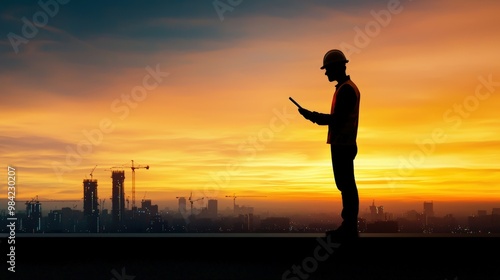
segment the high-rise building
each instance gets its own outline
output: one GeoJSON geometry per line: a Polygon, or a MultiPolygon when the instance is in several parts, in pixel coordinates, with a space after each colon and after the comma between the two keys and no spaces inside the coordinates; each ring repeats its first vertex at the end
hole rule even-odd
{"type": "Polygon", "coordinates": [[[144,199],[141,201],[141,205],[140,212],[142,212],[148,215],[149,216],[154,216],[158,214],[158,205],[153,205],[151,199],[144,199]]]}
{"type": "Polygon", "coordinates": [[[433,202],[425,202],[424,200],[423,207],[424,225],[427,226],[429,225],[429,218],[433,219],[432,218],[434,217],[433,202]]]}
{"type": "Polygon", "coordinates": [[[369,206],[370,212],[370,213],[372,220],[375,220],[377,216],[377,208],[374,203],[374,201],[372,201],[372,205],[369,206]]]}
{"type": "Polygon", "coordinates": [[[384,207],[382,206],[376,206],[373,200],[372,205],[369,206],[370,212],[370,220],[371,222],[387,220],[386,219],[384,212],[384,207]]]}
{"type": "Polygon", "coordinates": [[[99,215],[97,187],[98,185],[97,180],[93,179],[84,179],[83,184],[84,199],[83,204],[83,213],[87,220],[88,228],[90,232],[99,232],[99,215]]]}
{"type": "Polygon", "coordinates": [[[378,206],[377,209],[378,218],[381,220],[385,220],[385,218],[384,207],[382,206],[378,206]]]}
{"type": "Polygon", "coordinates": [[[424,213],[426,217],[433,217],[434,215],[433,204],[432,200],[431,202],[424,202],[423,207],[424,213]]]}
{"type": "Polygon", "coordinates": [[[47,218],[47,231],[50,232],[64,232],[64,228],[62,226],[62,220],[61,211],[59,210],[52,210],[48,213],[47,218]]]}
{"type": "Polygon", "coordinates": [[[122,170],[113,170],[111,178],[112,178],[112,221],[115,227],[120,226],[123,221],[124,214],[125,208],[125,199],[124,186],[125,172],[122,170]]]}
{"type": "Polygon", "coordinates": [[[30,233],[39,232],[42,230],[42,226],[41,222],[42,218],[42,213],[41,204],[38,200],[34,200],[26,203],[26,215],[27,217],[25,225],[25,230],[30,233]]]}
{"type": "Polygon", "coordinates": [[[218,201],[214,199],[210,199],[208,200],[207,211],[208,217],[211,219],[217,219],[218,213],[218,201]]]}
{"type": "Polygon", "coordinates": [[[182,213],[186,213],[187,209],[186,198],[184,197],[179,197],[178,202],[178,209],[179,213],[184,214],[182,213]]]}

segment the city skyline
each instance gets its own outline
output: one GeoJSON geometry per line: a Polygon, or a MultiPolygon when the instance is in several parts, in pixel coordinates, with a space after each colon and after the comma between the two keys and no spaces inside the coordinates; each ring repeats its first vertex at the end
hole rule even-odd
{"type": "MultiPolygon", "coordinates": [[[[75,208],[65,207],[44,212],[42,204],[49,201],[40,201],[36,199],[26,202],[26,211],[17,211],[15,218],[17,222],[16,230],[22,233],[175,233],[236,233],[240,232],[269,233],[321,233],[336,227],[342,220],[340,216],[332,213],[305,213],[298,211],[286,214],[279,214],[263,211],[258,212],[252,207],[234,205],[234,209],[219,211],[218,200],[210,198],[206,207],[194,210],[188,206],[184,197],[179,197],[177,210],[161,209],[149,199],[143,199],[136,207],[129,209],[119,209],[124,202],[120,202],[119,193],[115,194],[111,209],[101,209],[95,201],[95,181],[85,181],[85,205],[83,211],[75,208]]],[[[490,211],[482,209],[473,215],[463,217],[452,214],[437,215],[434,209],[434,202],[430,201],[423,202],[421,211],[408,210],[401,215],[386,211],[383,205],[376,205],[374,200],[367,211],[361,211],[358,220],[358,229],[359,233],[432,234],[488,235],[500,233],[500,207],[494,208],[490,211]]],[[[12,217],[11,212],[0,211],[0,224],[7,224],[12,217]]],[[[117,174],[115,185],[121,185],[120,174],[117,174]]],[[[189,197],[188,202],[197,201],[189,197]]]]}
{"type": "MultiPolygon", "coordinates": [[[[261,203],[256,203],[255,198],[244,197],[239,198],[237,202],[232,195],[228,195],[222,198],[216,198],[192,197],[193,203],[190,204],[190,195],[176,197],[175,200],[167,201],[159,201],[145,195],[136,202],[137,208],[145,201],[156,204],[160,213],[175,213],[179,212],[180,206],[180,201],[183,199],[187,213],[194,210],[193,214],[198,214],[208,207],[208,201],[216,201],[220,213],[227,215],[234,214],[236,208],[247,211],[250,209],[253,213],[271,215],[295,215],[299,214],[312,215],[331,215],[335,217],[340,217],[341,206],[335,204],[335,201],[330,202],[329,208],[320,208],[322,207],[311,208],[306,206],[293,208],[285,206],[283,207],[273,207],[271,201],[263,202],[267,197],[259,198],[261,203]],[[245,202],[240,203],[240,199],[245,202]]],[[[425,214],[426,210],[426,204],[431,206],[433,212],[433,216],[442,216],[451,215],[462,218],[472,216],[476,216],[480,213],[490,215],[496,210],[500,209],[500,203],[491,205],[475,204],[470,205],[464,204],[459,209],[442,205],[442,202],[431,200],[421,201],[418,203],[410,204],[402,202],[398,208],[390,204],[385,204],[378,200],[374,199],[369,202],[363,199],[360,204],[360,218],[366,218],[372,210],[371,209],[374,205],[393,217],[402,217],[411,212],[425,214]]],[[[45,215],[51,211],[69,208],[80,211],[84,211],[85,199],[83,194],[81,200],[58,200],[36,197],[24,200],[16,199],[16,211],[20,213],[26,213],[25,205],[40,201],[42,206],[42,211],[45,215]]],[[[98,215],[104,210],[108,211],[111,215],[113,207],[113,197],[105,198],[101,198],[97,197],[98,203],[94,208],[98,211],[98,215]]],[[[131,211],[130,196],[126,195],[123,199],[123,211],[131,211]]],[[[122,204],[117,199],[115,206],[122,204]]],[[[6,208],[0,208],[0,211],[8,210],[6,208]]]]}
{"type": "MultiPolygon", "coordinates": [[[[317,209],[322,212],[334,212],[340,209],[340,196],[334,184],[325,127],[312,126],[300,116],[288,97],[292,97],[309,110],[328,112],[334,88],[319,68],[326,49],[342,48],[350,59],[348,73],[362,90],[356,175],[363,212],[373,201],[395,209],[420,208],[422,201],[435,201],[437,213],[473,212],[500,207],[499,133],[500,75],[498,66],[500,41],[496,28],[500,23],[496,13],[500,7],[497,1],[485,1],[478,5],[468,1],[403,1],[338,3],[291,1],[286,3],[245,1],[223,12],[209,1],[197,4],[154,0],[147,5],[125,1],[119,5],[106,3],[97,8],[90,3],[66,2],[53,0],[32,4],[8,2],[0,3],[0,82],[2,86],[0,110],[0,149],[3,165],[16,168],[16,199],[28,200],[36,196],[44,199],[65,200],[82,200],[82,181],[91,178],[98,180],[98,197],[111,201],[111,168],[134,163],[151,167],[136,171],[136,202],[145,197],[160,205],[175,205],[177,196],[216,197],[222,208],[231,207],[233,201],[226,195],[267,196],[240,200],[239,204],[282,211],[317,209]]],[[[132,170],[125,168],[125,196],[132,196],[132,170]]],[[[2,186],[0,200],[4,204],[8,189],[2,186]]]]}

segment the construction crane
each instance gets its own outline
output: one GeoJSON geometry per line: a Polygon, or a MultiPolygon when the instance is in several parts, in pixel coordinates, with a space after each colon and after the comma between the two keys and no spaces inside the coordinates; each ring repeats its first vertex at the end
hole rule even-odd
{"type": "Polygon", "coordinates": [[[92,181],[93,177],[93,173],[95,170],[97,166],[96,164],[95,166],[90,173],[90,178],[92,181]]]}
{"type": "MultiPolygon", "coordinates": [[[[193,206],[194,202],[199,201],[204,199],[206,197],[202,197],[194,200],[192,198],[192,192],[191,192],[189,197],[188,200],[190,203],[190,207],[191,215],[193,215],[193,206]]],[[[176,197],[178,199],[182,197],[176,197]]]]}
{"type": "Polygon", "coordinates": [[[121,168],[126,167],[131,168],[132,172],[132,209],[135,209],[135,170],[141,168],[149,169],[149,165],[144,165],[146,166],[140,165],[134,165],[134,160],[131,160],[131,165],[129,166],[123,165],[125,166],[117,167],[111,167],[114,168],[121,168]]]}
{"type": "Polygon", "coordinates": [[[203,200],[204,198],[205,197],[200,197],[202,198],[199,198],[195,200],[191,200],[191,199],[189,200],[191,205],[190,206],[191,215],[193,215],[193,203],[197,201],[203,200]]]}
{"type": "MultiPolygon", "coordinates": [[[[31,199],[31,200],[25,202],[26,205],[37,204],[43,202],[60,202],[58,203],[65,202],[80,202],[80,200],[39,200],[38,195],[36,197],[31,199]]],[[[73,205],[73,208],[77,207],[75,206],[77,205],[73,205]]]]}
{"type": "Polygon", "coordinates": [[[233,199],[233,211],[236,211],[236,206],[235,201],[237,197],[267,197],[265,196],[247,196],[241,195],[243,196],[237,196],[234,194],[232,195],[226,195],[226,197],[232,197],[233,199]]]}

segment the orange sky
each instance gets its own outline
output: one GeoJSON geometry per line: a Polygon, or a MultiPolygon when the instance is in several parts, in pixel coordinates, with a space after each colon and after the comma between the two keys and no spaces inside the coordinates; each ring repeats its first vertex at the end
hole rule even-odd
{"type": "MultiPolygon", "coordinates": [[[[468,211],[500,207],[499,131],[500,49],[498,1],[483,1],[480,6],[468,1],[405,1],[389,7],[387,1],[342,9],[334,7],[326,9],[312,8],[286,16],[250,10],[252,4],[241,4],[221,22],[214,11],[207,17],[165,17],[143,22],[152,29],[171,28],[209,30],[198,37],[150,41],[131,36],[100,33],[83,35],[61,24],[48,25],[17,54],[13,53],[6,35],[1,39],[2,58],[15,66],[3,66],[0,77],[1,92],[0,117],[2,163],[17,168],[17,197],[21,200],[38,196],[45,199],[82,199],[82,182],[97,164],[93,177],[99,181],[99,197],[110,199],[111,190],[110,167],[129,164],[150,165],[150,170],[136,169],[136,204],[145,196],[162,207],[176,208],[176,196],[210,197],[219,199],[220,208],[230,207],[233,201],[225,195],[268,196],[264,198],[239,198],[237,202],[263,209],[303,209],[333,211],[340,206],[340,196],[334,187],[325,127],[316,126],[303,119],[288,100],[289,95],[310,110],[328,112],[334,87],[319,68],[324,53],[330,48],[342,48],[348,55],[348,73],[361,90],[361,112],[358,139],[359,152],[355,162],[357,181],[363,209],[374,200],[391,212],[401,211],[399,207],[420,210],[423,201],[435,200],[438,215],[464,209],[458,204],[448,209],[439,208],[439,202],[476,202],[468,211]]],[[[131,196],[131,170],[126,168],[126,195],[131,196]]],[[[2,19],[11,23],[22,16],[12,19],[3,14],[2,19]]],[[[6,181],[6,172],[0,175],[6,181]]]]}

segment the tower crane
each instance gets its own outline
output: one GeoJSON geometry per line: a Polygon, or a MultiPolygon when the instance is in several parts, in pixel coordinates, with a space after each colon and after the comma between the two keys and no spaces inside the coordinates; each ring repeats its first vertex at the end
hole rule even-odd
{"type": "Polygon", "coordinates": [[[237,197],[267,197],[265,196],[243,196],[245,195],[236,196],[233,192],[233,195],[227,195],[224,197],[232,197],[233,199],[233,211],[236,211],[236,206],[235,202],[237,197]]]}
{"type": "Polygon", "coordinates": [[[197,201],[202,200],[205,198],[203,197],[193,200],[189,199],[191,200],[189,200],[191,205],[190,206],[191,215],[193,215],[193,203],[197,201]]]}
{"type": "Polygon", "coordinates": [[[132,172],[132,209],[135,209],[135,170],[141,168],[149,169],[149,165],[134,165],[134,160],[131,160],[131,164],[130,166],[112,167],[113,168],[119,168],[126,167],[131,168],[132,172]]]}
{"type": "Polygon", "coordinates": [[[90,178],[92,181],[93,177],[93,173],[95,170],[97,166],[96,164],[95,166],[90,173],[90,178]]]}
{"type": "MultiPolygon", "coordinates": [[[[80,202],[80,200],[39,200],[38,195],[37,196],[28,201],[25,202],[26,205],[35,204],[37,204],[43,202],[57,202],[61,203],[62,202],[80,202]]],[[[75,205],[72,207],[75,208],[75,205]]]]}
{"type": "MultiPolygon", "coordinates": [[[[204,199],[206,197],[202,197],[194,200],[192,198],[192,192],[191,192],[189,197],[188,199],[190,203],[190,207],[191,215],[193,215],[193,206],[194,202],[199,201],[204,199]]],[[[178,199],[182,197],[176,197],[178,199]]]]}

